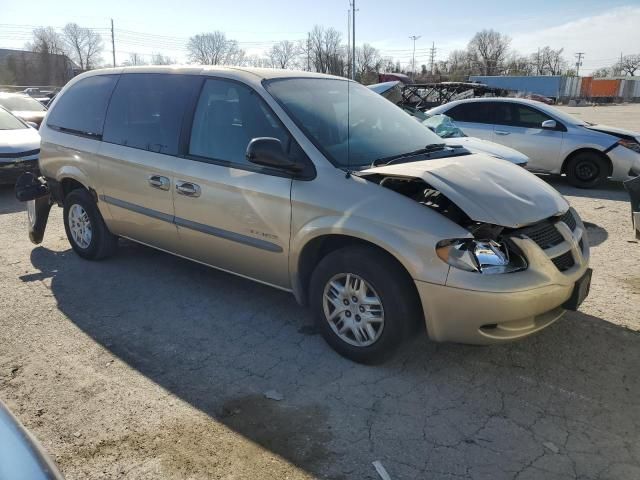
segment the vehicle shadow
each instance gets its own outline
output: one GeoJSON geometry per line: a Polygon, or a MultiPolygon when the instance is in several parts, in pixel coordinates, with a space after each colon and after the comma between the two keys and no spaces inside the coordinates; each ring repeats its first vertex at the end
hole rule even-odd
{"type": "Polygon", "coordinates": [[[588,238],[590,247],[594,247],[599,245],[605,242],[608,238],[608,231],[604,228],[596,224],[589,222],[583,222],[588,234],[588,238]]]}
{"type": "Polygon", "coordinates": [[[380,459],[394,479],[462,477],[513,478],[516,472],[531,469],[532,477],[557,478],[542,472],[573,475],[571,468],[586,476],[608,469],[614,459],[634,465],[640,462],[640,403],[640,335],[583,313],[572,313],[536,336],[518,343],[486,347],[433,343],[421,337],[412,341],[391,362],[373,367],[358,365],[337,356],[314,331],[309,313],[288,294],[125,241],[115,257],[105,262],[85,262],[69,251],[58,252],[39,246],[32,251],[31,262],[41,273],[22,276],[24,283],[51,278],[51,290],[61,311],[85,333],[146,377],[240,434],[312,474],[329,478],[377,478],[370,462],[380,459]],[[278,402],[264,397],[267,390],[276,390],[285,398],[278,402]]]}
{"type": "Polygon", "coordinates": [[[26,208],[24,204],[20,202],[15,198],[14,189],[13,185],[0,185],[0,215],[5,214],[18,212],[26,210],[26,208]]]}
{"type": "Polygon", "coordinates": [[[592,189],[583,189],[574,187],[569,184],[566,177],[558,175],[552,175],[540,174],[539,177],[544,180],[558,190],[561,194],[571,196],[598,199],[620,201],[629,202],[629,197],[621,182],[616,182],[609,180],[605,181],[600,187],[592,189]]]}

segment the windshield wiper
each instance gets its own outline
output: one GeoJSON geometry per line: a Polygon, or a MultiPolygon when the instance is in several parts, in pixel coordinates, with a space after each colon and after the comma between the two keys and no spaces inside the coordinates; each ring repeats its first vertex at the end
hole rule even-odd
{"type": "Polygon", "coordinates": [[[440,144],[430,144],[423,148],[414,151],[408,152],[386,157],[379,158],[375,160],[371,163],[371,168],[381,165],[388,165],[402,159],[408,158],[420,155],[432,153],[438,151],[444,150],[446,146],[445,142],[440,144]]]}

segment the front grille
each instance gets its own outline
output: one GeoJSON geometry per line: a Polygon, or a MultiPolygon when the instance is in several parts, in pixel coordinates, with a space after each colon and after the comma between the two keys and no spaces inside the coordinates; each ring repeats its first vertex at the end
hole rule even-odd
{"type": "Polygon", "coordinates": [[[569,228],[572,231],[574,231],[576,227],[576,221],[574,216],[571,211],[572,210],[568,210],[565,214],[560,217],[560,221],[564,222],[569,228]]]}
{"type": "MultiPolygon", "coordinates": [[[[544,250],[553,247],[562,243],[565,240],[555,226],[556,221],[553,219],[548,221],[544,221],[532,226],[520,230],[520,233],[529,237],[544,250]]],[[[567,212],[557,219],[567,224],[571,231],[574,231],[576,227],[576,220],[569,209],[567,212]]]]}
{"type": "Polygon", "coordinates": [[[561,255],[552,259],[552,261],[559,271],[564,271],[574,266],[575,262],[571,250],[561,255]]]}

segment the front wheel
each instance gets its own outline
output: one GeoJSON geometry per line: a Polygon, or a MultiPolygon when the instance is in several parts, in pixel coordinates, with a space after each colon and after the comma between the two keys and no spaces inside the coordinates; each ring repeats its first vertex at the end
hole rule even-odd
{"type": "Polygon", "coordinates": [[[343,248],[330,253],[320,261],[313,273],[310,285],[310,304],[314,312],[317,324],[326,341],[340,354],[356,362],[370,364],[382,362],[394,353],[412,330],[420,314],[420,310],[415,289],[410,278],[402,268],[393,260],[374,248],[358,246],[343,248]]]}
{"type": "Polygon", "coordinates": [[[101,259],[110,256],[115,252],[117,245],[117,238],[107,228],[95,202],[89,192],[83,189],[72,190],[64,199],[64,225],[68,240],[76,253],[83,258],[91,260],[101,259]]]}
{"type": "Polygon", "coordinates": [[[607,163],[601,156],[595,153],[588,152],[584,152],[576,155],[571,159],[567,165],[566,171],[568,180],[571,185],[580,188],[593,188],[598,186],[604,182],[608,176],[609,170],[607,163]]]}

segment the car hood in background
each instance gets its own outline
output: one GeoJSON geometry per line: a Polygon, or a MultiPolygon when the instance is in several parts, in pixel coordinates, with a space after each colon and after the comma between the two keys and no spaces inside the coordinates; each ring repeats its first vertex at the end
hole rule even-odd
{"type": "Polygon", "coordinates": [[[640,142],[640,133],[614,127],[606,125],[597,124],[595,125],[584,125],[585,128],[602,133],[608,134],[616,137],[631,140],[635,140],[640,142]]]}
{"type": "Polygon", "coordinates": [[[529,159],[527,156],[512,148],[508,147],[489,141],[473,137],[455,137],[453,138],[444,138],[445,143],[450,146],[460,145],[474,153],[482,153],[490,155],[497,158],[503,159],[518,165],[524,165],[528,163],[529,159]]]}
{"type": "Polygon", "coordinates": [[[46,114],[46,111],[12,111],[11,113],[17,117],[25,121],[35,122],[37,125],[40,125],[43,119],[46,114]]]}
{"type": "Polygon", "coordinates": [[[26,152],[36,150],[40,148],[40,136],[37,130],[30,128],[23,128],[25,129],[9,130],[0,130],[0,154],[9,154],[26,152]]]}
{"type": "Polygon", "coordinates": [[[404,163],[372,168],[358,173],[362,176],[379,175],[420,178],[451,200],[473,220],[511,228],[517,228],[534,223],[566,211],[570,207],[565,199],[552,187],[524,169],[508,162],[478,154],[457,157],[404,163]]]}

